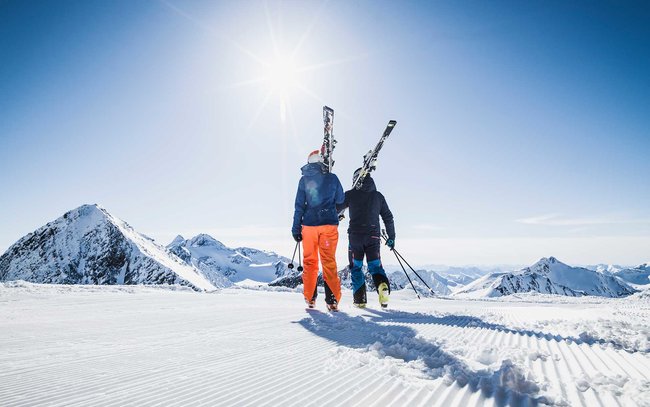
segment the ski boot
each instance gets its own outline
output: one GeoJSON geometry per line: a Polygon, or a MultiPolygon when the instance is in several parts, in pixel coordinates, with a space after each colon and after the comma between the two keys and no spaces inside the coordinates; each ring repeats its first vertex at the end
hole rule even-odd
{"type": "Polygon", "coordinates": [[[337,312],[339,311],[337,302],[332,302],[334,303],[328,303],[327,306],[328,311],[337,312]]]}
{"type": "Polygon", "coordinates": [[[389,295],[389,288],[387,283],[383,282],[378,286],[379,301],[382,308],[386,308],[388,307],[389,295]]]}
{"type": "Polygon", "coordinates": [[[358,308],[366,308],[367,300],[366,291],[366,287],[365,282],[362,286],[353,293],[353,305],[358,308]]]}
{"type": "Polygon", "coordinates": [[[315,308],[316,302],[317,301],[313,300],[309,301],[310,300],[305,299],[306,305],[307,303],[308,308],[312,309],[315,308]]]}

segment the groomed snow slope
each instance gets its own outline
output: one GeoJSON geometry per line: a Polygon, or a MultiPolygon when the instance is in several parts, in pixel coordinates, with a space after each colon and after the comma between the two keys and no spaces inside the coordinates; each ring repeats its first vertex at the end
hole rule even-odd
{"type": "Polygon", "coordinates": [[[352,308],[350,290],[344,290],[341,313],[326,313],[320,296],[317,310],[304,310],[301,294],[293,290],[265,291],[231,288],[212,293],[199,293],[177,286],[175,290],[133,286],[56,286],[15,282],[0,284],[0,406],[62,405],[73,406],[224,405],[287,406],[291,405],[428,406],[536,405],[540,403],[582,406],[650,406],[650,359],[647,339],[650,332],[650,298],[640,295],[619,299],[523,296],[494,300],[417,299],[407,289],[394,293],[390,311],[381,311],[374,303],[376,296],[369,294],[370,308],[363,310],[352,308]],[[597,328],[583,333],[583,325],[597,328]],[[638,338],[630,341],[627,334],[638,338]]]}

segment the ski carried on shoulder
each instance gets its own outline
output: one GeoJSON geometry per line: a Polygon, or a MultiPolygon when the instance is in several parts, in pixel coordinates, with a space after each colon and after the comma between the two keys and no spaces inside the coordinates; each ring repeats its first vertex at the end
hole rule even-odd
{"type": "Polygon", "coordinates": [[[364,161],[360,171],[356,177],[353,182],[352,189],[360,189],[366,176],[371,172],[376,169],[376,161],[379,153],[385,141],[391,133],[394,128],[396,124],[396,120],[390,120],[379,141],[375,147],[374,150],[370,150],[364,157],[364,161]]]}
{"type": "Polygon", "coordinates": [[[327,172],[331,174],[334,163],[332,155],[337,142],[333,135],[333,128],[334,110],[327,106],[323,106],[324,135],[323,143],[321,149],[321,154],[323,158],[323,163],[327,172]]]}

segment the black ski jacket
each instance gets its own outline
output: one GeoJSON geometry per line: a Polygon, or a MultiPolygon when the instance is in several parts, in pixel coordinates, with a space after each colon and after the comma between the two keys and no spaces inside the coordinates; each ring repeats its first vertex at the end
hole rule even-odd
{"type": "Polygon", "coordinates": [[[359,190],[353,189],[345,192],[345,199],[343,204],[337,206],[337,211],[340,212],[349,207],[349,223],[348,234],[361,234],[375,236],[380,236],[380,229],[379,216],[381,216],[385,226],[389,239],[395,240],[395,231],[393,215],[390,210],[383,195],[377,190],[373,179],[368,174],[364,180],[362,186],[359,190]]]}

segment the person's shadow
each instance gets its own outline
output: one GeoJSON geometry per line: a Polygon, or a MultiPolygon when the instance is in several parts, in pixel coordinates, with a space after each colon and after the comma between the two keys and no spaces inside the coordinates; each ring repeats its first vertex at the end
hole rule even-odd
{"type": "Polygon", "coordinates": [[[599,345],[610,345],[617,349],[629,351],[623,344],[613,339],[604,339],[584,333],[578,337],[572,336],[565,336],[526,329],[513,329],[501,324],[487,322],[475,316],[461,315],[456,314],[452,315],[438,316],[426,314],[391,310],[379,311],[371,309],[365,310],[375,315],[370,319],[374,321],[393,322],[420,324],[434,324],[461,327],[471,327],[495,330],[501,332],[528,336],[551,341],[561,342],[566,341],[578,344],[599,345]]]}
{"type": "MultiPolygon", "coordinates": [[[[425,378],[432,379],[444,378],[449,384],[456,382],[460,387],[468,386],[472,392],[481,391],[486,398],[493,398],[497,406],[514,405],[534,405],[552,402],[539,394],[541,389],[536,383],[527,379],[524,370],[517,366],[511,360],[504,360],[500,368],[495,371],[485,369],[476,371],[472,369],[456,356],[443,350],[436,344],[418,336],[414,329],[398,325],[382,325],[376,322],[378,319],[394,320],[390,312],[369,311],[376,314],[368,320],[360,316],[352,317],[342,311],[335,314],[325,313],[315,310],[308,310],[309,316],[297,322],[307,330],[338,345],[361,350],[375,350],[380,357],[389,357],[406,362],[419,360],[426,366],[421,372],[425,378]]],[[[420,323],[427,323],[427,317],[437,317],[399,312],[396,317],[408,319],[409,315],[420,323]]]]}

